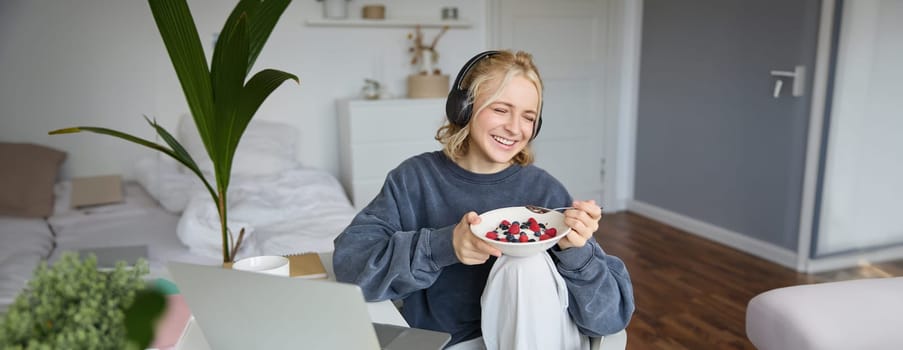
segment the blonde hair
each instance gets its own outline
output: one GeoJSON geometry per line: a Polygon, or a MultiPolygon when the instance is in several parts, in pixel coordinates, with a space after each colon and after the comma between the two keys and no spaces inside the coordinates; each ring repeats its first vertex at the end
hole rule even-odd
{"type": "MultiPolygon", "coordinates": [[[[537,111],[542,111],[542,95],[543,87],[541,79],[531,54],[521,51],[514,52],[505,50],[482,59],[474,66],[463,79],[462,84],[468,87],[468,101],[472,106],[478,96],[488,96],[480,106],[475,106],[467,124],[463,126],[456,125],[447,121],[437,130],[435,139],[443,144],[443,151],[450,159],[457,160],[465,156],[469,152],[470,121],[484,109],[497,100],[504,89],[515,76],[523,77],[533,83],[536,88],[539,97],[537,111]],[[491,84],[492,81],[501,81],[498,85],[491,84]],[[489,90],[495,86],[495,91],[489,90]]],[[[526,147],[512,158],[515,163],[523,166],[533,164],[534,156],[529,142],[526,147]]],[[[538,123],[539,119],[533,122],[538,123]]]]}

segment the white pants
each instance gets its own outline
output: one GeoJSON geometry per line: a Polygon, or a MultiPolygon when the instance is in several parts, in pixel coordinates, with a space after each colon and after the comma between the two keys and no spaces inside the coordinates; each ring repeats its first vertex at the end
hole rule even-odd
{"type": "Polygon", "coordinates": [[[568,293],[566,285],[547,252],[527,257],[502,256],[495,263],[490,273],[481,300],[483,342],[486,350],[529,349],[589,349],[590,345],[589,338],[581,334],[568,313],[568,293]]]}

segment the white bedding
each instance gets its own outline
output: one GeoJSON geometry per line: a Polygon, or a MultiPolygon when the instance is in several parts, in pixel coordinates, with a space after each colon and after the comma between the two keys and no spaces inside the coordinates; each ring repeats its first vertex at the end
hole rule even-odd
{"type": "MultiPolygon", "coordinates": [[[[0,217],[0,313],[4,312],[24,286],[41,260],[57,261],[63,252],[89,248],[141,245],[147,245],[152,277],[168,277],[164,266],[169,260],[211,265],[221,264],[220,237],[216,212],[207,192],[181,193],[192,198],[186,206],[185,215],[165,210],[140,184],[129,182],[124,183],[124,202],[78,210],[68,209],[70,187],[69,182],[60,182],[55,189],[55,213],[47,219],[28,219],[0,217]]],[[[298,167],[277,175],[232,180],[230,218],[243,222],[253,231],[238,258],[255,254],[289,254],[312,251],[324,252],[333,250],[333,240],[350,221],[354,211],[336,179],[326,172],[298,167]]]]}
{"type": "Polygon", "coordinates": [[[46,259],[50,254],[53,247],[53,235],[44,219],[21,218],[7,217],[0,216],[0,313],[4,313],[8,307],[12,303],[18,292],[24,288],[32,273],[42,259],[46,259]]]}
{"type": "MultiPolygon", "coordinates": [[[[245,237],[236,257],[270,254],[282,255],[309,252],[325,252],[333,250],[333,240],[353,218],[355,211],[336,178],[327,172],[303,166],[295,157],[297,130],[284,123],[256,120],[249,125],[236,152],[228,194],[228,227],[235,237],[244,227],[245,237]]],[[[219,215],[211,197],[195,174],[170,158],[158,154],[136,162],[134,178],[159,202],[169,211],[182,214],[177,230],[179,239],[196,255],[213,258],[222,258],[222,240],[219,215]]],[[[179,124],[178,139],[212,182],[212,166],[191,119],[184,115],[179,124]]]]}
{"type": "MultiPolygon", "coordinates": [[[[166,277],[165,264],[170,260],[214,265],[222,262],[219,217],[209,194],[195,175],[170,158],[155,154],[135,163],[133,176],[137,182],[126,182],[124,188],[125,202],[77,210],[70,209],[70,183],[64,180],[54,187],[54,213],[49,219],[23,219],[0,217],[0,313],[4,310],[26,283],[41,260],[57,261],[63,252],[82,249],[137,245],[147,245],[152,277],[166,277]]],[[[336,178],[325,171],[305,167],[294,159],[296,131],[283,124],[256,120],[249,127],[236,155],[228,197],[230,226],[236,234],[242,226],[246,229],[246,241],[236,257],[266,254],[282,255],[307,252],[333,251],[333,240],[350,222],[355,212],[336,178]]],[[[179,131],[180,140],[203,168],[209,171],[210,165],[191,122],[182,121],[179,131]]]]}
{"type": "MultiPolygon", "coordinates": [[[[165,262],[170,261],[179,261],[214,265],[222,260],[194,255],[177,237],[176,230],[179,215],[168,212],[159,206],[142,187],[135,183],[125,183],[124,188],[124,201],[121,203],[77,210],[66,209],[65,205],[57,206],[54,215],[47,220],[56,236],[56,247],[50,257],[50,261],[55,262],[65,251],[76,251],[80,249],[140,245],[147,245],[152,277],[165,277],[165,262]]],[[[56,200],[61,203],[68,203],[69,182],[61,182],[56,189],[56,200]]]]}
{"type": "MultiPolygon", "coordinates": [[[[267,254],[283,255],[307,252],[325,252],[333,250],[333,240],[350,222],[355,212],[336,178],[323,170],[307,168],[297,164],[274,174],[232,175],[228,197],[228,216],[230,229],[236,236],[241,228],[245,228],[245,238],[237,257],[267,254]]],[[[182,208],[182,214],[177,227],[178,237],[196,255],[212,258],[222,258],[219,216],[209,193],[202,187],[199,179],[192,173],[185,173],[168,160],[152,157],[138,162],[136,177],[152,196],[162,203],[172,203],[170,210],[182,208]],[[166,179],[164,184],[158,179],[166,179]]]]}

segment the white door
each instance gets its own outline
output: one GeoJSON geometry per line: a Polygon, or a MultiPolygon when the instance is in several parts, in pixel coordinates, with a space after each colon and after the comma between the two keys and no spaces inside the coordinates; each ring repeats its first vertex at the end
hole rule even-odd
{"type": "Polygon", "coordinates": [[[583,200],[594,199],[602,203],[604,183],[604,118],[603,114],[604,88],[603,82],[605,42],[607,36],[606,13],[607,0],[496,0],[490,2],[490,46],[494,48],[523,50],[532,53],[545,85],[542,129],[534,143],[537,158],[536,165],[544,169],[561,181],[575,198],[583,200]]]}

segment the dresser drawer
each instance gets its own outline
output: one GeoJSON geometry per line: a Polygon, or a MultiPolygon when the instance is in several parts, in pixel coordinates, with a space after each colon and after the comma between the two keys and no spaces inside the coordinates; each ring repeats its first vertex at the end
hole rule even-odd
{"type": "Polygon", "coordinates": [[[445,99],[398,99],[373,101],[355,100],[338,100],[340,140],[340,179],[354,206],[359,209],[368,204],[380,189],[388,173],[406,159],[419,154],[441,149],[441,144],[433,138],[444,121],[445,99]]]}

